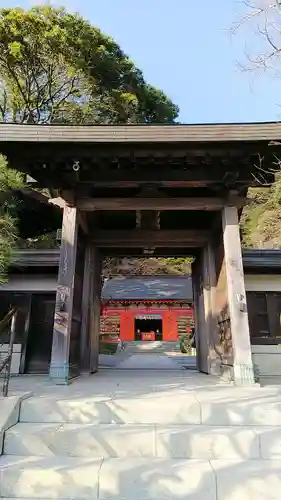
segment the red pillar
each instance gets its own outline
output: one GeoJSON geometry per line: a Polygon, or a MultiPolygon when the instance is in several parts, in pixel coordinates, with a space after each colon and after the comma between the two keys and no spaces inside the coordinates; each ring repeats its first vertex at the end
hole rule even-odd
{"type": "Polygon", "coordinates": [[[177,320],[176,315],[172,312],[174,311],[164,311],[163,314],[163,341],[177,341],[178,339],[178,333],[177,320]]]}
{"type": "Polygon", "coordinates": [[[120,314],[120,336],[121,340],[126,341],[130,341],[128,342],[134,341],[134,315],[133,311],[121,311],[120,314]]]}

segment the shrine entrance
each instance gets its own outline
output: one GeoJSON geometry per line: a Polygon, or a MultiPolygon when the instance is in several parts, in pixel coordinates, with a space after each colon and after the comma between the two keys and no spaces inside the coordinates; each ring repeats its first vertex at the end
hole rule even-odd
{"type": "Polygon", "coordinates": [[[0,124],[0,151],[7,156],[10,165],[28,174],[33,186],[48,188],[54,194],[51,203],[62,208],[61,246],[50,371],[54,383],[64,384],[82,372],[95,373],[98,369],[101,292],[101,256],[194,256],[192,271],[199,370],[205,373],[226,376],[237,384],[254,384],[254,379],[239,228],[240,213],[247,202],[247,188],[259,185],[259,175],[268,186],[275,180],[269,169],[274,165],[276,151],[268,142],[280,137],[280,124],[226,125],[150,125],[71,127],[0,124]],[[257,168],[262,157],[264,164],[262,171],[257,168]]]}
{"type": "Polygon", "coordinates": [[[162,317],[154,315],[145,315],[143,316],[136,316],[135,319],[135,331],[134,329],[135,334],[134,341],[162,341],[163,337],[163,330],[162,317]]]}

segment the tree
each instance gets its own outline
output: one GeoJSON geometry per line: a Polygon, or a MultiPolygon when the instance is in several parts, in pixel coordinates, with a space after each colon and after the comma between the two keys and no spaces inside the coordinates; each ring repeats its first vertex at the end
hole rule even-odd
{"type": "Polygon", "coordinates": [[[2,120],[25,123],[127,123],[150,122],[172,123],[176,119],[179,110],[162,92],[146,83],[141,72],[115,42],[77,14],[70,14],[65,9],[48,6],[38,6],[26,11],[18,8],[0,10],[0,61],[1,97],[0,110],[2,120]]]}
{"type": "MultiPolygon", "coordinates": [[[[281,4],[279,0],[254,0],[245,3],[245,13],[232,25],[233,34],[245,28],[248,42],[247,55],[247,62],[241,65],[244,70],[257,72],[258,71],[267,72],[273,77],[280,77],[281,49],[281,4]],[[258,42],[251,49],[251,41],[257,37],[258,42]]],[[[253,201],[249,206],[244,209],[241,221],[241,226],[244,246],[260,248],[281,248],[281,207],[280,203],[281,195],[281,188],[280,159],[273,154],[274,162],[270,172],[275,174],[275,183],[269,188],[264,180],[264,169],[262,158],[256,168],[256,179],[260,184],[260,188],[250,189],[247,196],[253,201]]]]}
{"type": "Polygon", "coordinates": [[[281,40],[281,4],[280,0],[253,0],[249,1],[245,1],[245,13],[237,20],[233,23],[232,32],[236,33],[244,28],[247,30],[247,41],[249,41],[249,32],[252,40],[257,34],[259,43],[255,43],[255,48],[251,49],[247,48],[247,63],[242,65],[246,70],[268,70],[273,71],[275,75],[280,74],[281,40]]]}
{"type": "Polygon", "coordinates": [[[17,238],[17,230],[15,212],[15,201],[10,190],[22,188],[24,184],[22,175],[16,171],[8,168],[7,163],[4,157],[0,155],[0,196],[1,200],[0,207],[0,283],[6,280],[6,271],[12,259],[12,254],[17,238]]]}
{"type": "MultiPolygon", "coordinates": [[[[32,8],[26,11],[19,8],[8,8],[0,10],[0,121],[37,124],[54,123],[85,124],[128,123],[173,123],[178,115],[179,110],[164,93],[146,83],[141,72],[114,41],[77,14],[71,14],[61,8],[57,9],[47,5],[32,8]]],[[[0,275],[4,276],[12,254],[12,250],[17,240],[15,200],[6,201],[1,217],[0,268],[0,275]]],[[[6,162],[2,159],[0,165],[1,171],[5,178],[0,191],[7,196],[6,190],[18,186],[16,181],[23,182],[16,172],[8,170],[6,162]],[[9,183],[6,176],[9,172],[9,183]]],[[[49,247],[57,244],[53,234],[26,241],[25,247],[37,245],[49,247]]]]}

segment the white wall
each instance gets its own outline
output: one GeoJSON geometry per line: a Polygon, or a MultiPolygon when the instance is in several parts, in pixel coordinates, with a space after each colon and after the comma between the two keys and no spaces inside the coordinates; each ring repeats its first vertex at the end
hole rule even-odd
{"type": "Polygon", "coordinates": [[[258,381],[263,385],[272,384],[281,384],[281,344],[277,345],[252,345],[252,355],[256,379],[258,381]]]}
{"type": "Polygon", "coordinates": [[[57,275],[11,275],[8,282],[0,285],[0,292],[40,292],[45,293],[52,292],[56,292],[57,282],[57,275]]]}
{"type": "MultiPolygon", "coordinates": [[[[252,345],[252,352],[253,362],[257,380],[263,385],[270,384],[281,384],[281,345],[252,345]]],[[[260,275],[245,275],[245,285],[246,291],[258,291],[281,292],[281,275],[260,275]]]]}
{"type": "Polygon", "coordinates": [[[281,275],[245,275],[245,285],[246,291],[258,291],[281,292],[281,275]]]}

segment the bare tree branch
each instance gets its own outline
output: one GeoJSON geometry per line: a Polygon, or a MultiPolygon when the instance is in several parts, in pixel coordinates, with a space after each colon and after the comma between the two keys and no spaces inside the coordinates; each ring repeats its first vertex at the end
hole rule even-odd
{"type": "MultiPolygon", "coordinates": [[[[249,2],[246,0],[243,3],[247,12],[233,24],[230,30],[233,36],[244,27],[249,28],[254,26],[255,33],[264,41],[264,50],[259,44],[252,47],[251,54],[245,53],[248,64],[243,65],[243,70],[254,70],[258,69],[267,70],[272,70],[280,72],[281,68],[279,59],[281,55],[281,7],[280,0],[276,0],[272,2],[268,0],[253,0],[249,2]],[[258,47],[258,53],[256,47],[258,47]]],[[[249,39],[247,33],[247,40],[249,39]]]]}

